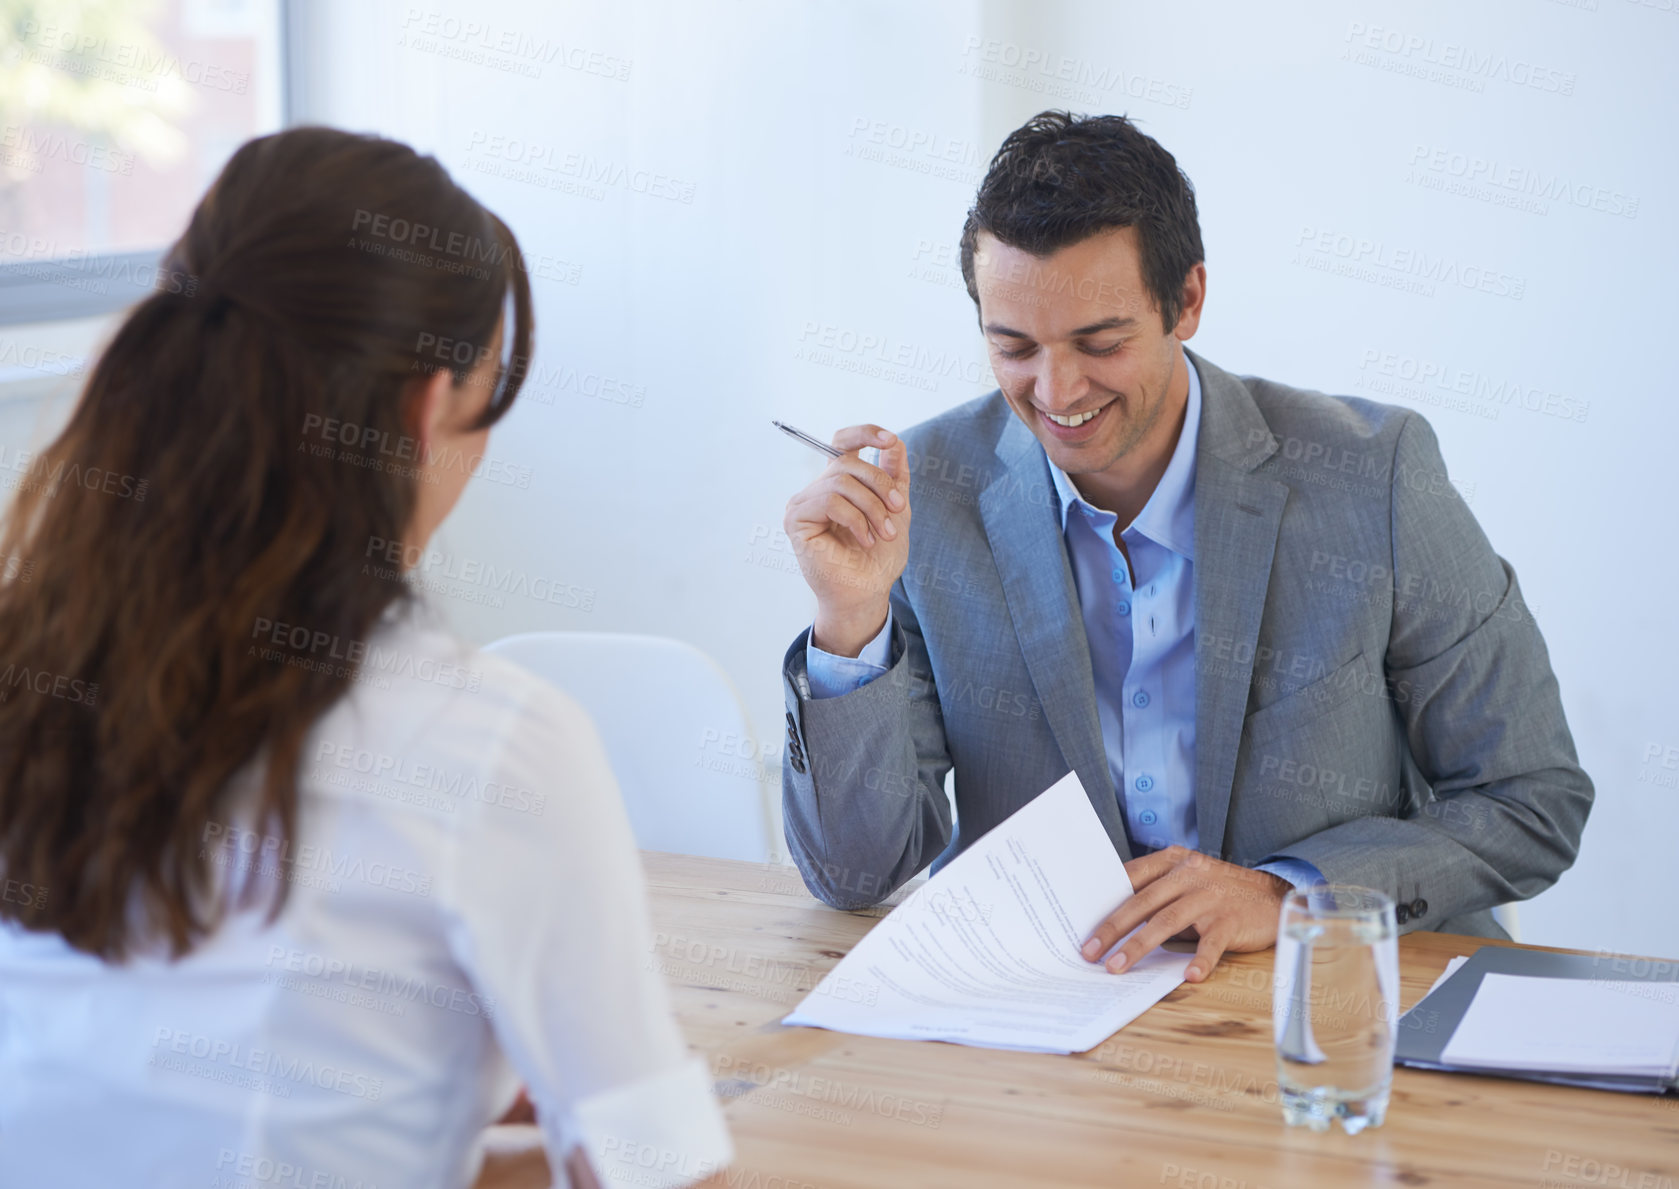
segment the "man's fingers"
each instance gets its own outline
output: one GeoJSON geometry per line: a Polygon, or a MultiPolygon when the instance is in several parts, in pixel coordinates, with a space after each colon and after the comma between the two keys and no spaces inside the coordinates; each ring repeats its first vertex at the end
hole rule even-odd
{"type": "Polygon", "coordinates": [[[1124,866],[1135,891],[1140,891],[1172,871],[1192,853],[1183,847],[1174,845],[1126,862],[1124,866]]]}
{"type": "Polygon", "coordinates": [[[841,472],[832,476],[830,482],[832,491],[845,499],[866,517],[876,537],[888,540],[896,538],[898,530],[890,515],[890,509],[867,485],[850,473],[841,472]]]}
{"type": "Polygon", "coordinates": [[[907,504],[906,497],[896,484],[892,475],[885,470],[866,462],[854,455],[845,455],[829,463],[829,475],[849,474],[865,485],[894,513],[903,510],[907,504]]]}
{"type": "Polygon", "coordinates": [[[883,446],[880,450],[880,465],[892,478],[907,495],[910,480],[907,446],[902,440],[894,435],[889,445],[883,446]]]}
{"type": "Polygon", "coordinates": [[[1159,910],[1120,947],[1104,964],[1111,973],[1120,973],[1132,967],[1141,959],[1182,930],[1194,915],[1184,900],[1176,900],[1159,910]]]}
{"type": "Polygon", "coordinates": [[[1081,953],[1087,961],[1096,962],[1122,937],[1150,918],[1173,899],[1173,891],[1158,882],[1145,891],[1136,893],[1124,902],[1100,924],[1081,949],[1081,953]]]}
{"type": "Polygon", "coordinates": [[[884,450],[890,445],[898,441],[894,434],[880,426],[871,424],[844,427],[834,434],[831,443],[836,449],[847,452],[873,447],[884,450]]]}
{"type": "Polygon", "coordinates": [[[1198,983],[1206,979],[1216,967],[1226,948],[1223,940],[1221,930],[1215,929],[1201,935],[1195,956],[1185,972],[1187,981],[1198,983]]]}
{"type": "Polygon", "coordinates": [[[866,516],[845,496],[837,492],[830,492],[822,504],[822,511],[827,520],[848,530],[860,545],[866,548],[873,546],[875,539],[866,516]]]}

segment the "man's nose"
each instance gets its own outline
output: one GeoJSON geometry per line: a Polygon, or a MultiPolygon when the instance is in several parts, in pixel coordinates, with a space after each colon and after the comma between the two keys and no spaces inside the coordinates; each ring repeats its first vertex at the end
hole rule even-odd
{"type": "Polygon", "coordinates": [[[1089,385],[1078,360],[1074,357],[1044,351],[1035,381],[1035,390],[1039,406],[1059,415],[1075,409],[1088,393],[1089,385]]]}

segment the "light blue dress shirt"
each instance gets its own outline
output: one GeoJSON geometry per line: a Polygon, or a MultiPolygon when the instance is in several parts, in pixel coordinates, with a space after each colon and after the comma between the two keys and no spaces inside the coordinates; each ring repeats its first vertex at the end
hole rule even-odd
{"type": "MultiPolygon", "coordinates": [[[[1194,849],[1198,843],[1195,796],[1195,657],[1194,504],[1196,453],[1202,404],[1199,376],[1185,358],[1190,381],[1185,420],[1169,464],[1142,511],[1121,534],[1131,558],[1130,566],[1115,542],[1116,514],[1090,504],[1062,469],[1049,464],[1060,505],[1061,522],[1090,651],[1097,707],[1109,770],[1137,854],[1177,844],[1194,849]]],[[[807,669],[812,697],[840,696],[882,675],[888,668],[892,621],[889,613],[885,627],[855,658],[840,657],[807,644],[807,669]]],[[[1323,880],[1315,866],[1295,859],[1278,859],[1258,865],[1303,889],[1323,880]]]]}

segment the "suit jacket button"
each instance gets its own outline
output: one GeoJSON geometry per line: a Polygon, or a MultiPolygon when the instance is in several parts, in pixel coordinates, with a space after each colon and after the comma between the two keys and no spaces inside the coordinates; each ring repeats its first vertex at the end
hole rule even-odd
{"type": "Polygon", "coordinates": [[[1397,924],[1402,925],[1406,924],[1410,918],[1410,907],[1404,903],[1400,903],[1396,905],[1395,914],[1397,924]]]}
{"type": "Polygon", "coordinates": [[[807,771],[802,756],[796,753],[791,756],[791,764],[796,773],[803,774],[807,771]]]}
{"type": "Polygon", "coordinates": [[[796,728],[796,723],[794,717],[790,711],[785,714],[787,724],[790,730],[796,728]]]}
{"type": "Polygon", "coordinates": [[[798,740],[798,735],[795,726],[790,724],[787,730],[787,735],[789,740],[795,742],[798,740]]]}
{"type": "Polygon", "coordinates": [[[1428,907],[1427,900],[1418,897],[1410,906],[1410,915],[1415,918],[1420,918],[1426,915],[1428,907]]]}

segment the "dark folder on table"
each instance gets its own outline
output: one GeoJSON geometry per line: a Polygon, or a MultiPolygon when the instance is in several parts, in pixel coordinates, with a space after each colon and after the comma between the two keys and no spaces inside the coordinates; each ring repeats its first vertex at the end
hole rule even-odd
{"type": "Polygon", "coordinates": [[[1679,962],[1661,962],[1608,955],[1569,954],[1484,945],[1444,982],[1400,1018],[1394,1064],[1414,1068],[1511,1078],[1590,1088],[1649,1093],[1679,1092],[1679,1078],[1472,1067],[1445,1063],[1443,1053],[1479,988],[1484,975],[1491,973],[1550,978],[1626,981],[1673,985],[1679,995],[1679,962]]]}

